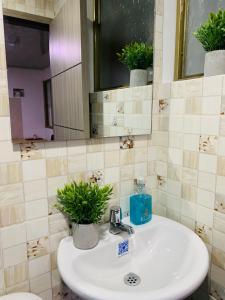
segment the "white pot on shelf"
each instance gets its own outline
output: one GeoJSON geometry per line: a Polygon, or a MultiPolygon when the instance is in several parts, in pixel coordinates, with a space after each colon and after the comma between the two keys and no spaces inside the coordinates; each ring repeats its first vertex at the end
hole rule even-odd
{"type": "Polygon", "coordinates": [[[143,86],[147,84],[147,80],[148,74],[147,70],[139,69],[135,69],[130,71],[130,87],[141,86],[143,86]]]}
{"type": "Polygon", "coordinates": [[[204,74],[205,77],[209,76],[220,75],[225,74],[225,50],[214,50],[216,51],[207,52],[205,55],[204,74]]]}

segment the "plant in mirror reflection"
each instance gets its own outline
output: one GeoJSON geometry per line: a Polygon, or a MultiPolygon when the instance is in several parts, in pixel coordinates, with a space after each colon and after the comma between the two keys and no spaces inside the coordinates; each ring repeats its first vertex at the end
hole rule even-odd
{"type": "Polygon", "coordinates": [[[196,38],[202,45],[205,51],[208,52],[216,50],[224,50],[225,48],[225,10],[220,10],[216,13],[210,13],[209,16],[208,20],[198,28],[196,32],[193,33],[196,38]]]}
{"type": "Polygon", "coordinates": [[[152,46],[142,42],[134,42],[124,46],[126,47],[124,47],[121,51],[121,53],[117,53],[118,58],[121,62],[127,66],[129,70],[140,69],[146,70],[147,68],[152,67],[153,63],[153,48],[152,46]]]}

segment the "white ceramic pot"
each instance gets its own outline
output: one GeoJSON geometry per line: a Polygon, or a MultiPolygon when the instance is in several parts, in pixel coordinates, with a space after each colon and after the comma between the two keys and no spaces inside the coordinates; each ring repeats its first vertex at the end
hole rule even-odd
{"type": "Polygon", "coordinates": [[[204,76],[206,76],[204,77],[211,76],[225,74],[225,50],[214,50],[216,51],[207,52],[205,55],[204,76]]]}
{"type": "Polygon", "coordinates": [[[95,247],[98,244],[99,240],[99,234],[98,229],[96,224],[80,224],[72,223],[72,227],[73,243],[75,247],[84,250],[91,249],[95,247]]]}
{"type": "Polygon", "coordinates": [[[141,86],[143,86],[147,84],[147,80],[148,74],[147,70],[137,69],[135,69],[130,71],[130,87],[141,86]]]}

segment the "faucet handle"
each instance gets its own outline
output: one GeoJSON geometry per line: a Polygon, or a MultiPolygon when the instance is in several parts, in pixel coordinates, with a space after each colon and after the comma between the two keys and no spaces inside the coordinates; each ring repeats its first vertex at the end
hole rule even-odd
{"type": "Polygon", "coordinates": [[[121,222],[121,210],[120,206],[112,206],[110,209],[110,222],[114,224],[120,224],[121,222]]]}

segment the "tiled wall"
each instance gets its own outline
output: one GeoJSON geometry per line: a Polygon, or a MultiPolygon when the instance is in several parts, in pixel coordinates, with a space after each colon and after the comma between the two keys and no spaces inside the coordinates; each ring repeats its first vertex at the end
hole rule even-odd
{"type": "MultiPolygon", "coordinates": [[[[129,197],[133,189],[133,179],[140,175],[145,177],[148,188],[153,194],[156,200],[156,183],[153,166],[155,157],[152,151],[150,138],[146,136],[123,138],[109,138],[84,141],[63,142],[14,146],[11,142],[7,80],[3,27],[2,0],[0,0],[0,295],[18,291],[31,291],[41,296],[44,300],[75,299],[65,287],[61,284],[56,264],[56,251],[60,240],[68,234],[68,227],[63,217],[54,208],[56,189],[62,186],[67,181],[73,179],[88,179],[104,183],[111,183],[114,187],[114,195],[111,203],[120,203],[125,214],[129,208],[129,197]]],[[[21,10],[27,11],[27,5],[34,1],[23,1],[4,1],[8,3],[25,5],[21,10]]],[[[157,1],[157,17],[160,17],[162,1],[157,1]]],[[[41,0],[37,0],[36,2],[44,2],[41,0]]],[[[154,60],[157,66],[157,59],[154,60]]],[[[14,10],[18,6],[13,6],[14,10]]]]}
{"type": "Polygon", "coordinates": [[[152,85],[143,86],[130,88],[116,89],[109,91],[102,91],[93,93],[90,95],[91,111],[91,132],[93,137],[101,137],[120,136],[142,134],[151,134],[152,99],[152,85]]]}
{"type": "Polygon", "coordinates": [[[151,151],[158,153],[155,165],[155,172],[158,188],[157,211],[161,214],[185,224],[197,233],[205,242],[210,253],[212,262],[209,270],[210,286],[210,294],[219,300],[225,299],[225,173],[225,75],[181,81],[161,85],[158,99],[154,101],[154,119],[151,151]]]}

